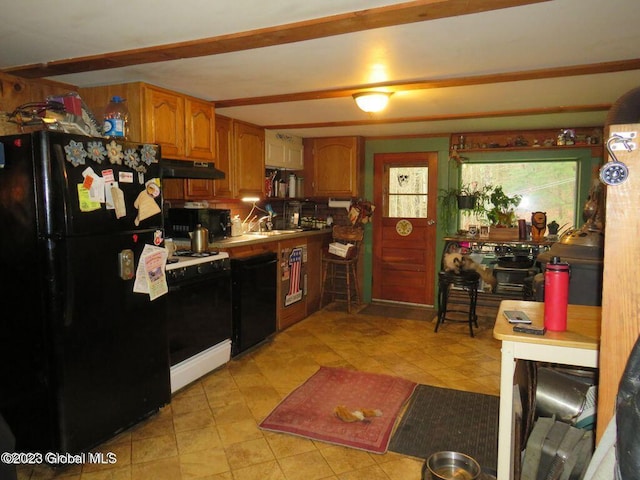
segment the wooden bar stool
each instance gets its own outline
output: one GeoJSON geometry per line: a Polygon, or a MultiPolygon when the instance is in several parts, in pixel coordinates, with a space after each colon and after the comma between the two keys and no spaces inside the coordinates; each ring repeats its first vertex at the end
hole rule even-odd
{"type": "Polygon", "coordinates": [[[331,301],[335,301],[336,294],[346,296],[347,310],[351,314],[351,309],[352,297],[354,297],[357,303],[361,301],[357,270],[357,265],[359,254],[359,248],[362,241],[364,232],[362,228],[347,226],[334,226],[332,231],[333,241],[344,244],[349,243],[353,245],[349,250],[346,257],[342,257],[329,252],[328,250],[323,251],[322,262],[322,280],[320,298],[320,308],[324,305],[325,294],[331,294],[331,301]]]}
{"type": "Polygon", "coordinates": [[[438,310],[438,317],[435,329],[437,333],[439,326],[445,322],[445,320],[459,322],[468,322],[471,337],[474,337],[473,326],[478,327],[476,309],[480,276],[476,271],[464,271],[458,274],[451,272],[440,271],[439,274],[439,288],[438,297],[439,301],[438,310]],[[450,290],[453,286],[460,287],[468,293],[469,299],[469,305],[467,310],[454,310],[448,309],[448,302],[450,290]],[[468,315],[466,320],[447,318],[447,313],[463,313],[468,315]]]}

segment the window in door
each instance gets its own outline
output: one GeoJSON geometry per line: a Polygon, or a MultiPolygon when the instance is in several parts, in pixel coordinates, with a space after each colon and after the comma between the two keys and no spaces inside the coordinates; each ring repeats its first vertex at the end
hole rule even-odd
{"type": "Polygon", "coordinates": [[[388,205],[387,217],[396,218],[427,218],[428,194],[428,166],[422,166],[418,167],[412,166],[390,166],[388,169],[387,195],[388,205]]]}

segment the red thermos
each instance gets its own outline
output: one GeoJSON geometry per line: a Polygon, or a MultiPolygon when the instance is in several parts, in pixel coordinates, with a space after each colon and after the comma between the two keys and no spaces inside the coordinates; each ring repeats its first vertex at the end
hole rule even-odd
{"type": "Polygon", "coordinates": [[[544,277],[544,325],[548,331],[565,331],[567,326],[567,311],[570,269],[569,264],[565,262],[560,262],[560,257],[554,256],[546,266],[544,277]]]}

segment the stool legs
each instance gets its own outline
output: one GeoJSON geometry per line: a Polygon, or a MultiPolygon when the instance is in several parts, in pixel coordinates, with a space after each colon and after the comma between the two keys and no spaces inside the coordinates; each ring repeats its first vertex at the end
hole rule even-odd
{"type": "Polygon", "coordinates": [[[474,286],[468,288],[468,292],[470,300],[469,311],[469,316],[468,320],[470,333],[470,337],[474,337],[473,324],[476,328],[478,327],[476,311],[477,300],[478,292],[477,288],[477,284],[474,286]]]}
{"type": "Polygon", "coordinates": [[[438,315],[436,325],[434,330],[437,334],[440,325],[446,320],[446,315],[448,311],[448,299],[451,285],[455,284],[461,286],[467,293],[469,297],[469,305],[467,311],[451,310],[451,312],[467,313],[468,316],[467,321],[469,326],[470,336],[474,337],[473,326],[478,327],[476,310],[478,294],[478,281],[457,283],[455,279],[447,278],[442,274],[439,280],[438,303],[438,315]]]}
{"type": "Polygon", "coordinates": [[[331,294],[331,301],[334,301],[336,293],[345,294],[346,298],[348,313],[351,313],[351,303],[354,298],[356,303],[361,301],[357,271],[355,263],[344,263],[324,262],[323,268],[322,281],[320,296],[320,308],[325,304],[324,299],[326,294],[331,294]],[[336,278],[344,279],[345,283],[346,291],[338,290],[336,286],[336,278]],[[344,276],[336,277],[336,267],[344,268],[344,276]],[[331,283],[327,286],[327,282],[331,283]]]}
{"type": "Polygon", "coordinates": [[[354,291],[357,304],[361,302],[360,292],[360,289],[357,272],[357,267],[355,263],[352,263],[351,266],[353,280],[354,286],[354,291]]]}

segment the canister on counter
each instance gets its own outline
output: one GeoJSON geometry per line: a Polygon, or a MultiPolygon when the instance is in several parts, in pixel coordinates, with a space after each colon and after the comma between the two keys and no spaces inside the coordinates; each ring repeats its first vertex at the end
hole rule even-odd
{"type": "Polygon", "coordinates": [[[298,176],[296,180],[296,194],[298,198],[304,198],[304,177],[303,177],[298,176]]]}
{"type": "Polygon", "coordinates": [[[289,177],[289,198],[296,198],[296,178],[295,174],[290,174],[289,177]]]}

